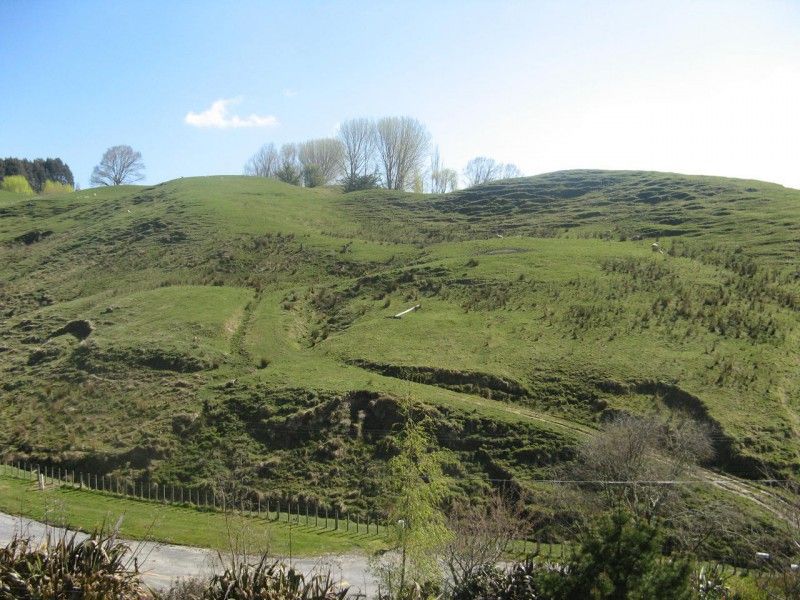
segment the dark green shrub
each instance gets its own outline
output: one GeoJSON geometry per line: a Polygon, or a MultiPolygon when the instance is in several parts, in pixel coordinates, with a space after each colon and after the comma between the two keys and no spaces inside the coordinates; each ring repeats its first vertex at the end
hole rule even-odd
{"type": "Polygon", "coordinates": [[[687,560],[662,556],[661,535],[657,528],[642,520],[637,520],[623,512],[617,512],[603,520],[581,540],[581,549],[568,561],[563,570],[545,572],[540,578],[543,598],[551,598],[555,600],[568,600],[579,598],[602,600],[689,600],[694,597],[690,578],[693,565],[687,560]]]}
{"type": "Polygon", "coordinates": [[[368,174],[366,175],[357,175],[345,177],[342,181],[343,189],[344,192],[349,192],[363,190],[374,189],[379,187],[379,179],[377,175],[373,174],[368,174]]]}
{"type": "Polygon", "coordinates": [[[306,165],[303,169],[302,177],[304,185],[307,187],[317,187],[325,185],[325,178],[318,166],[314,165],[306,165]]]}

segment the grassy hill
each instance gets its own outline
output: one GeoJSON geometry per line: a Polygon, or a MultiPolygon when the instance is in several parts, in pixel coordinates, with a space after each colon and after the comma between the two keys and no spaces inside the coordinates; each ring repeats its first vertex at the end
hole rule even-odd
{"type": "Polygon", "coordinates": [[[574,445],[616,412],[689,414],[711,426],[718,452],[715,467],[742,476],[757,476],[762,466],[797,476],[800,426],[799,319],[800,191],[762,182],[645,172],[569,171],[495,183],[438,197],[377,190],[347,194],[331,189],[302,189],[259,178],[231,177],[185,178],[150,187],[124,186],[43,198],[0,198],[0,440],[13,456],[157,481],[208,483],[224,478],[278,497],[305,498],[367,512],[379,505],[385,460],[393,451],[401,401],[409,400],[432,420],[456,494],[478,494],[497,484],[529,488],[573,456],[574,445]],[[418,303],[422,308],[398,320],[389,317],[418,303]]]}

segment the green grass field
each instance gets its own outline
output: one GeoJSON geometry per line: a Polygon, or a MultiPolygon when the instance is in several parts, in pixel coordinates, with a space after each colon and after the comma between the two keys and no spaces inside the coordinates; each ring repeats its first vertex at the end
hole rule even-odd
{"type": "Polygon", "coordinates": [[[185,178],[149,187],[125,186],[23,200],[0,196],[0,440],[9,456],[168,484],[210,485],[231,477],[249,489],[278,498],[313,502],[365,515],[384,511],[385,460],[394,450],[400,400],[409,400],[431,421],[455,495],[480,497],[501,480],[526,487],[572,460],[574,446],[617,412],[690,414],[711,427],[718,452],[715,468],[744,476],[760,476],[762,466],[796,477],[800,428],[797,243],[800,238],[800,191],[762,182],[647,172],[568,171],[486,185],[438,197],[379,190],[345,194],[333,188],[303,189],[260,178],[230,177],[185,178]],[[92,329],[84,338],[63,332],[86,321],[92,329]],[[418,303],[422,308],[398,320],[389,317],[418,303]]]}
{"type": "Polygon", "coordinates": [[[368,534],[362,522],[356,534],[356,524],[352,522],[348,531],[342,518],[338,531],[331,516],[326,530],[322,518],[315,527],[314,514],[306,526],[304,513],[299,518],[282,513],[280,520],[274,511],[268,516],[251,516],[136,500],[103,493],[69,487],[48,486],[45,491],[38,491],[35,483],[4,472],[0,477],[0,511],[20,515],[53,525],[90,532],[96,529],[113,527],[121,518],[120,535],[133,540],[148,540],[228,551],[237,548],[247,548],[253,552],[267,551],[276,555],[318,555],[326,553],[371,552],[382,547],[383,542],[372,527],[368,534]]]}

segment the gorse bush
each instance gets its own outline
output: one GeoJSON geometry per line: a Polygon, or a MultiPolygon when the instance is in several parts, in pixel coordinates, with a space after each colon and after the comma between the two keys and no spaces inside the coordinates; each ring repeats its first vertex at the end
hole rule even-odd
{"type": "Polygon", "coordinates": [[[18,175],[6,176],[0,183],[0,189],[10,192],[31,195],[34,193],[30,185],[24,176],[18,175]]]}
{"type": "Polygon", "coordinates": [[[41,546],[36,544],[29,538],[16,537],[4,548],[0,549],[0,600],[108,600],[140,600],[148,597],[146,589],[141,582],[136,561],[131,564],[128,546],[115,540],[114,536],[96,532],[86,539],[79,542],[75,534],[65,534],[53,541],[49,536],[41,546]]]}

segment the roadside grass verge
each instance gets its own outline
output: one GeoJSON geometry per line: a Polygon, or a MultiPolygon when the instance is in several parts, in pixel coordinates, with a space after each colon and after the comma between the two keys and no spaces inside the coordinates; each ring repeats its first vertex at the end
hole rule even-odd
{"type": "MultiPolygon", "coordinates": [[[[49,486],[43,491],[38,491],[34,482],[11,476],[9,467],[3,467],[7,472],[0,474],[0,511],[57,526],[86,531],[112,525],[122,516],[120,533],[123,537],[135,540],[145,539],[159,542],[200,547],[226,551],[233,547],[244,548],[254,552],[263,551],[278,555],[310,556],[331,553],[361,552],[370,553],[382,547],[384,541],[373,533],[365,534],[362,524],[360,533],[356,534],[352,523],[350,532],[342,530],[345,522],[340,520],[338,531],[305,524],[304,516],[300,516],[300,523],[288,523],[286,514],[281,514],[281,521],[269,521],[264,517],[254,517],[117,497],[97,492],[66,487],[49,486]]],[[[328,525],[333,527],[333,518],[328,525]]]]}

